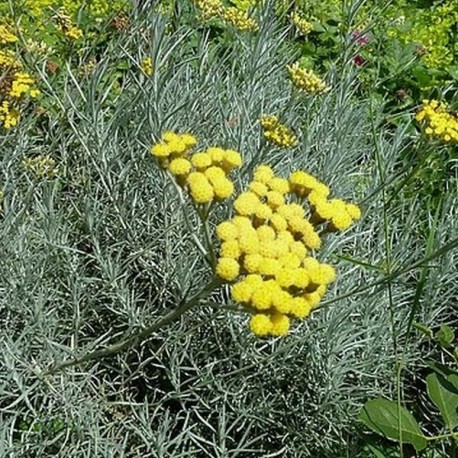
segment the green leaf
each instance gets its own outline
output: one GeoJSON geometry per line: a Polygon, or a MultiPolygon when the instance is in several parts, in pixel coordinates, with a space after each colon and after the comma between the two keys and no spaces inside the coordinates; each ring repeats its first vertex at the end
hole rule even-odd
{"type": "Polygon", "coordinates": [[[425,325],[421,323],[414,322],[413,325],[414,327],[428,337],[431,338],[433,337],[433,332],[430,328],[425,325]]]}
{"type": "Polygon", "coordinates": [[[452,431],[458,424],[458,392],[451,381],[444,377],[435,373],[426,376],[427,387],[427,391],[430,398],[438,408],[447,427],[452,431]]]}
{"type": "Polygon", "coordinates": [[[366,402],[358,418],[368,427],[375,432],[396,441],[400,441],[401,437],[403,443],[408,443],[414,446],[417,451],[425,449],[427,442],[417,422],[411,413],[401,406],[399,410],[396,402],[384,399],[378,398],[366,402]],[[399,422],[400,424],[400,432],[399,429],[399,422]]]}
{"type": "Polygon", "coordinates": [[[370,458],[399,458],[399,447],[391,442],[389,442],[384,438],[379,437],[381,436],[369,435],[363,435],[363,438],[365,445],[362,451],[367,452],[363,456],[367,458],[369,452],[370,458]]]}
{"type": "Polygon", "coordinates": [[[455,338],[455,335],[453,330],[450,326],[446,325],[441,325],[440,329],[435,335],[435,337],[442,347],[447,348],[452,344],[455,338]]]}
{"type": "Polygon", "coordinates": [[[427,69],[421,66],[417,66],[412,69],[412,72],[417,80],[420,86],[427,86],[431,84],[432,80],[431,74],[429,73],[427,69]]]}

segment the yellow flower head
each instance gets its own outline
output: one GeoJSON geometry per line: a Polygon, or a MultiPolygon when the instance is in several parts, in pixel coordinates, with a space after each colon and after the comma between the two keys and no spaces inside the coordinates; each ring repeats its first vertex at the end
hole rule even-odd
{"type": "Polygon", "coordinates": [[[238,238],[239,230],[235,224],[229,221],[224,221],[217,226],[216,231],[218,238],[223,241],[228,241],[235,240],[238,238]]]}
{"type": "Polygon", "coordinates": [[[290,326],[290,320],[288,316],[280,313],[272,314],[270,318],[272,325],[270,332],[273,336],[284,336],[288,333],[290,326]]]}
{"type": "Polygon", "coordinates": [[[241,155],[237,151],[228,149],[230,150],[224,150],[222,162],[222,166],[226,172],[229,172],[236,168],[242,167],[241,166],[243,161],[241,155]]]}
{"type": "Polygon", "coordinates": [[[191,169],[191,162],[186,159],[182,158],[176,158],[171,161],[168,167],[169,171],[174,175],[180,176],[184,176],[188,175],[191,169]]]}
{"type": "Polygon", "coordinates": [[[274,178],[274,173],[270,166],[265,165],[261,165],[256,168],[254,172],[253,179],[255,181],[266,184],[273,178],[274,178]]]}
{"type": "Polygon", "coordinates": [[[239,215],[245,216],[249,216],[254,214],[257,208],[260,203],[260,201],[257,195],[251,192],[245,192],[240,194],[234,202],[234,208],[239,215]]]}
{"type": "Polygon", "coordinates": [[[259,273],[259,268],[264,259],[260,254],[256,253],[257,254],[250,254],[245,256],[244,259],[244,267],[248,273],[259,273]]]}
{"type": "Polygon", "coordinates": [[[225,154],[225,150],[221,148],[217,147],[209,147],[206,152],[210,155],[213,164],[220,166],[223,161],[225,154]]]}
{"type": "Polygon", "coordinates": [[[311,175],[303,171],[299,170],[294,172],[290,175],[289,180],[292,191],[296,193],[300,197],[308,195],[319,183],[317,179],[311,175]]]}
{"type": "Polygon", "coordinates": [[[273,326],[271,321],[268,315],[262,314],[255,314],[250,318],[249,326],[254,335],[259,337],[263,337],[269,335],[271,331],[273,326]]]}
{"type": "Polygon", "coordinates": [[[263,115],[260,119],[260,123],[263,129],[263,133],[266,140],[282,148],[289,148],[295,146],[298,142],[297,138],[294,134],[292,130],[286,125],[279,122],[278,117],[274,116],[263,115]]]}
{"type": "Polygon", "coordinates": [[[191,172],[187,179],[187,183],[189,187],[192,199],[198,204],[202,204],[211,202],[214,196],[213,188],[207,178],[203,173],[199,172],[191,172]]]}
{"type": "Polygon", "coordinates": [[[216,270],[217,275],[221,278],[228,281],[233,281],[238,277],[240,270],[240,266],[236,259],[228,258],[220,258],[217,263],[216,270]]]}
{"type": "Polygon", "coordinates": [[[223,242],[221,245],[221,249],[220,251],[221,257],[226,258],[238,259],[241,255],[241,252],[239,244],[236,240],[230,240],[232,241],[223,242]]]}
{"type": "Polygon", "coordinates": [[[300,33],[305,36],[309,34],[313,29],[313,24],[307,21],[301,14],[296,11],[293,11],[290,15],[290,19],[291,21],[300,33]]]}
{"type": "Polygon", "coordinates": [[[423,100],[423,105],[416,115],[416,120],[422,123],[426,135],[440,140],[446,143],[454,143],[458,142],[458,116],[448,108],[447,103],[442,103],[436,100],[423,100]]]}
{"type": "Polygon", "coordinates": [[[307,317],[310,313],[312,309],[312,306],[309,301],[302,297],[294,297],[290,302],[290,314],[294,317],[299,319],[303,319],[307,317]]]}
{"type": "Polygon", "coordinates": [[[294,85],[299,89],[311,94],[318,94],[326,92],[330,90],[326,83],[321,79],[311,70],[300,68],[299,64],[297,63],[287,67],[290,77],[294,85]]]}
{"type": "Polygon", "coordinates": [[[249,185],[249,190],[254,193],[259,197],[263,197],[267,195],[268,189],[266,185],[260,182],[254,181],[252,181],[249,185]]]}
{"type": "Polygon", "coordinates": [[[210,181],[212,182],[213,189],[215,196],[219,199],[227,199],[233,194],[234,190],[234,185],[230,180],[225,177],[221,178],[210,181]]]}
{"type": "Polygon", "coordinates": [[[277,192],[283,195],[288,193],[290,190],[290,186],[288,180],[282,178],[276,177],[274,177],[268,181],[267,185],[271,191],[277,192]]]}
{"type": "Polygon", "coordinates": [[[143,71],[147,76],[151,76],[153,73],[153,62],[151,57],[147,57],[143,59],[141,63],[141,68],[143,71]]]}
{"type": "Polygon", "coordinates": [[[233,300],[239,303],[243,303],[247,304],[250,302],[254,289],[254,285],[245,279],[245,280],[236,283],[232,285],[231,290],[231,296],[233,300]]]}
{"type": "Polygon", "coordinates": [[[212,159],[211,157],[208,153],[202,152],[198,153],[196,153],[192,155],[191,161],[193,166],[197,169],[200,170],[204,170],[208,168],[212,165],[212,159]]]}

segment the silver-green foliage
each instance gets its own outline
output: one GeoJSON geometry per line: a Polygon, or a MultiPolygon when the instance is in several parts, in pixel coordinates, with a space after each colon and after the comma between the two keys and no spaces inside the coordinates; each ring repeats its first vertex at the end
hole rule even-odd
{"type": "MultiPolygon", "coordinates": [[[[1,137],[1,181],[5,190],[4,212],[0,222],[0,417],[0,456],[157,457],[343,456],[350,445],[357,412],[366,399],[395,390],[395,357],[408,366],[422,357],[415,338],[404,338],[423,258],[449,243],[457,234],[456,190],[451,189],[439,214],[430,216],[418,198],[401,199],[403,173],[400,156],[410,142],[405,124],[388,131],[368,103],[354,98],[354,69],[340,65],[328,77],[334,89],[321,98],[298,97],[284,110],[292,94],[284,66],[294,60],[285,44],[285,31],[278,28],[270,10],[262,11],[262,28],[256,36],[230,32],[218,43],[208,28],[195,26],[186,8],[177,8],[172,30],[166,30],[167,17],[151,12],[148,4],[132,24],[128,34],[108,45],[92,73],[84,76],[68,65],[65,81],[56,87],[42,71],[43,91],[53,102],[53,111],[45,121],[30,116],[15,130],[1,137]],[[336,196],[364,202],[362,222],[346,233],[328,236],[321,257],[337,266],[340,275],[326,296],[324,306],[282,340],[256,340],[246,329],[247,316],[220,310],[229,300],[226,288],[212,295],[212,304],[193,310],[140,346],[116,356],[45,377],[39,374],[57,361],[113,343],[155,321],[206,284],[212,274],[193,243],[191,230],[201,237],[199,223],[188,201],[180,202],[175,189],[150,157],[149,148],[165,129],[194,132],[204,145],[220,145],[241,150],[246,164],[236,179],[239,190],[249,181],[252,168],[260,162],[272,163],[280,174],[303,167],[329,184],[336,196]],[[283,112],[284,120],[295,127],[301,144],[292,151],[279,151],[263,143],[257,120],[261,114],[283,112]],[[51,154],[61,166],[58,178],[50,181],[33,179],[20,166],[23,158],[36,154],[51,154]],[[116,63],[122,58],[130,63],[131,69],[123,73],[119,91],[113,96],[116,63]],[[137,68],[147,50],[156,65],[153,76],[147,79],[137,68]],[[433,233],[431,251],[426,252],[425,236],[433,233]]],[[[427,284],[418,305],[418,320],[428,325],[445,318],[457,294],[456,253],[448,249],[427,263],[427,284]]],[[[212,225],[230,215],[230,204],[213,211],[212,225]]]]}

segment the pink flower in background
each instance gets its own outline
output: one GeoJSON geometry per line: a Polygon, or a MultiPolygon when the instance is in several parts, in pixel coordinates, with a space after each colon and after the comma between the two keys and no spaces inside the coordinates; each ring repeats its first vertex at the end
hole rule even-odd
{"type": "Polygon", "coordinates": [[[366,34],[362,33],[359,29],[355,29],[350,36],[351,42],[356,43],[360,46],[362,46],[366,45],[370,42],[370,38],[368,34],[366,34]]]}
{"type": "Polygon", "coordinates": [[[362,56],[358,54],[353,58],[353,62],[355,65],[360,67],[364,65],[366,61],[365,60],[362,56]]]}

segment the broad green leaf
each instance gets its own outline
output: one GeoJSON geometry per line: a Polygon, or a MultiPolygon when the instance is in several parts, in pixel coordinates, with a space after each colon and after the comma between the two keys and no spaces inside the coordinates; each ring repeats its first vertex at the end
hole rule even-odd
{"type": "Polygon", "coordinates": [[[458,373],[454,371],[455,372],[451,373],[446,377],[448,382],[452,385],[456,393],[457,391],[458,393],[458,373]]]}
{"type": "Polygon", "coordinates": [[[375,458],[386,458],[386,456],[383,450],[381,450],[375,446],[370,444],[368,444],[367,447],[370,452],[372,452],[375,458]]]}
{"type": "Polygon", "coordinates": [[[435,335],[435,337],[438,341],[442,347],[446,348],[450,346],[453,342],[455,338],[455,335],[453,330],[450,326],[446,325],[441,325],[440,329],[435,335]]]}
{"type": "Polygon", "coordinates": [[[375,432],[391,439],[398,441],[402,438],[402,443],[408,443],[414,446],[418,452],[427,446],[427,442],[417,422],[411,413],[401,406],[399,410],[396,402],[384,399],[378,398],[366,402],[358,418],[375,432]],[[399,422],[401,427],[399,432],[399,422]]]}
{"type": "Polygon", "coordinates": [[[458,375],[458,372],[455,371],[449,367],[443,364],[433,361],[428,361],[427,363],[427,367],[428,367],[436,373],[446,378],[450,375],[458,375]]]}
{"type": "Polygon", "coordinates": [[[458,392],[449,379],[435,373],[434,373],[426,377],[428,395],[440,411],[442,417],[447,427],[452,431],[458,424],[458,392]]]}

